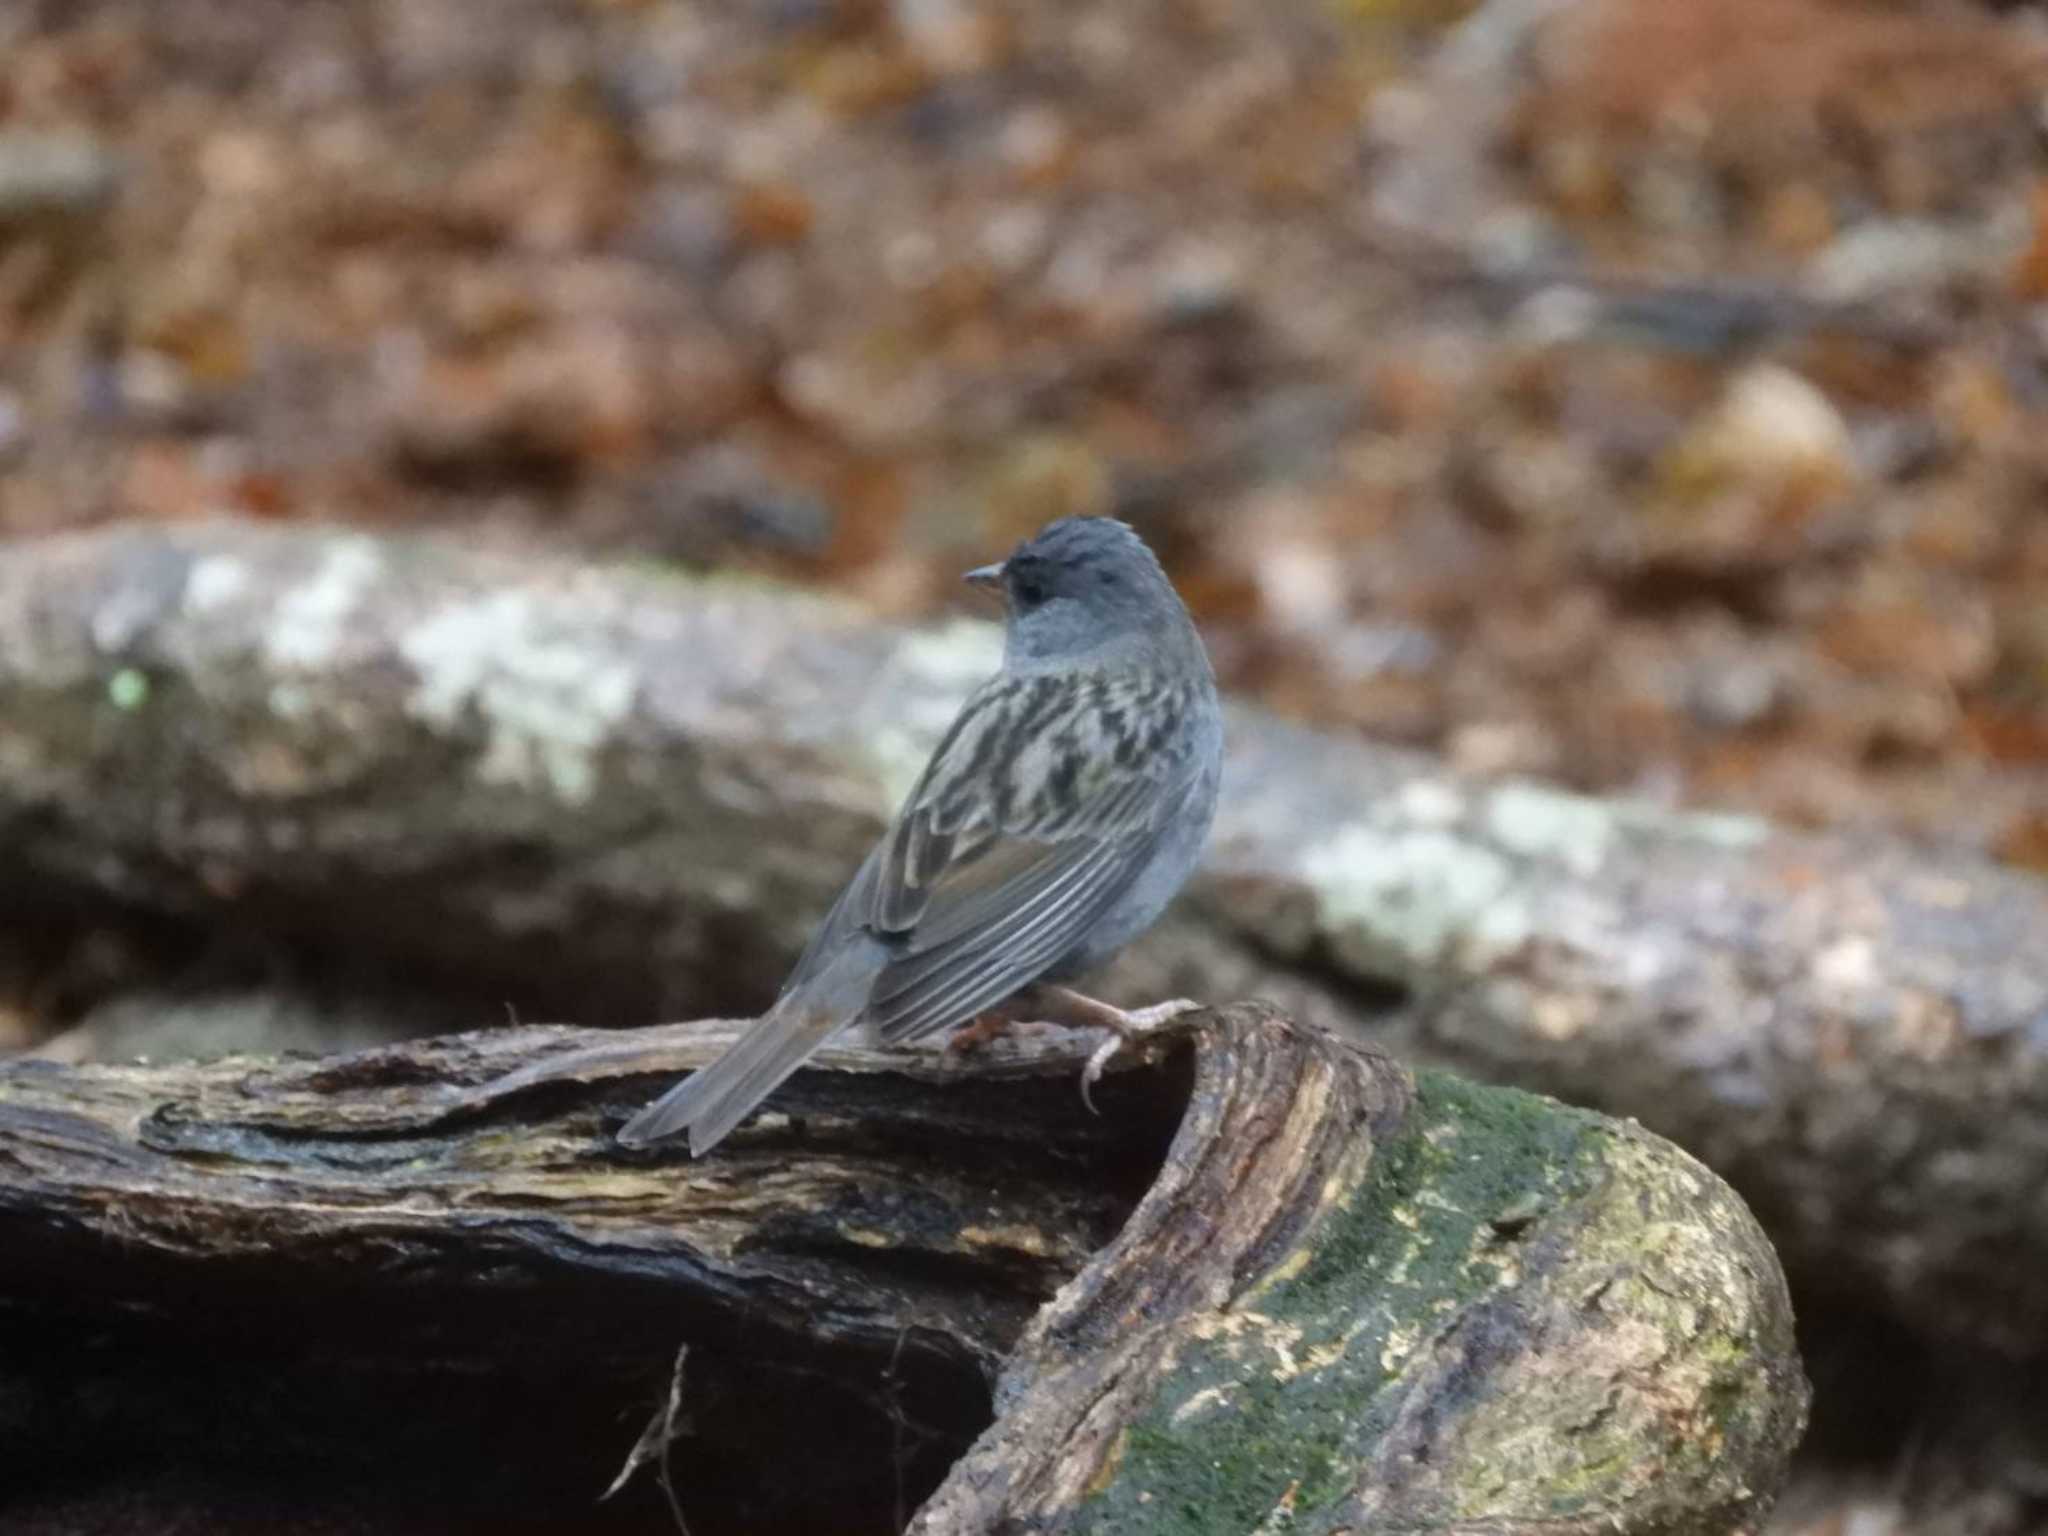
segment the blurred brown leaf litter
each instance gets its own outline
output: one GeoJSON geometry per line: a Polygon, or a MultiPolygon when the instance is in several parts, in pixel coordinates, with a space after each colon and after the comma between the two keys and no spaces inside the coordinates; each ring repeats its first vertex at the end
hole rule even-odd
{"type": "Polygon", "coordinates": [[[262,516],[447,526],[828,582],[899,614],[941,609],[960,563],[1069,511],[1130,516],[1167,550],[1233,684],[1297,714],[1591,787],[1755,807],[1802,822],[1904,826],[2040,864],[2048,647],[2038,328],[2048,194],[2036,114],[2048,53],[2030,8],[1815,0],[1273,7],[1240,0],[1082,8],[777,0],[739,6],[518,0],[480,27],[462,4],[208,5],[27,6],[0,58],[0,530],[15,536],[120,517],[262,516]],[[1419,230],[1439,259],[1405,260],[1380,242],[1388,189],[1412,168],[1456,167],[1458,223],[1419,230]],[[1481,108],[1409,119],[1445,78],[1440,51],[1493,30],[1509,43],[1462,82],[1481,108]]]}

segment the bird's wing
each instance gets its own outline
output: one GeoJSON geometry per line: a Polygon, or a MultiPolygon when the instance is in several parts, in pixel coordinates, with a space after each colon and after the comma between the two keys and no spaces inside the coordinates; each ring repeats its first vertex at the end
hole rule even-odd
{"type": "Polygon", "coordinates": [[[969,1018],[1035,979],[1075,946],[1133,884],[1194,785],[1197,769],[1184,726],[1195,701],[1176,685],[1142,675],[1070,674],[1057,677],[997,678],[970,699],[857,884],[871,932],[891,940],[896,951],[875,981],[866,1012],[870,1027],[888,1042],[918,1038],[969,1018]]]}

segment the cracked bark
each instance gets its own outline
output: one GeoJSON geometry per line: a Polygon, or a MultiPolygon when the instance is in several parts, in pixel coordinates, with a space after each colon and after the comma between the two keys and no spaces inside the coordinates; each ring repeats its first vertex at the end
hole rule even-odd
{"type": "Polygon", "coordinates": [[[1092,1041],[1052,1032],[978,1058],[835,1051],[710,1160],[622,1151],[607,1134],[675,1070],[707,1059],[726,1027],[688,1024],[619,1035],[535,1026],[397,1045],[353,1056],[152,1067],[0,1065],[0,1406],[29,1477],[7,1506],[15,1529],[70,1529],[38,1512],[138,1505],[191,1514],[209,1529],[426,1531],[517,1514],[520,1529],[663,1529],[653,1497],[594,1514],[588,1504],[632,1439],[623,1411],[657,1400],[678,1346],[687,1346],[671,1480],[693,1530],[892,1529],[905,1514],[916,1532],[1246,1531],[1289,1511],[1295,1531],[1726,1532],[1754,1523],[1780,1482],[1806,1406],[1782,1278],[1764,1236],[1733,1193],[1679,1150],[1635,1128],[1519,1093],[1423,1076],[1251,1004],[1196,1014],[1111,1071],[1099,1120],[1080,1109],[1073,1079],[1092,1041]],[[115,1445],[169,1439],[187,1480],[173,1499],[115,1445]],[[281,1509],[260,1504],[281,1476],[293,1491],[281,1509]]]}

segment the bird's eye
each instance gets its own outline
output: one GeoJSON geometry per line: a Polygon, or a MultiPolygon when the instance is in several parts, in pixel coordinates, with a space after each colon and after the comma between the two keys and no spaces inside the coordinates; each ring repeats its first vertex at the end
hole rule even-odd
{"type": "Polygon", "coordinates": [[[1014,582],[1012,589],[1014,599],[1020,607],[1034,607],[1044,601],[1046,592],[1041,582],[1031,577],[1021,577],[1014,582]]]}

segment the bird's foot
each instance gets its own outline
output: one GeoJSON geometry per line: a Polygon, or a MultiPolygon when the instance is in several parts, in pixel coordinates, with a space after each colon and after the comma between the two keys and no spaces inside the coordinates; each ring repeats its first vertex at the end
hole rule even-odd
{"type": "Polygon", "coordinates": [[[1121,1049],[1200,1005],[1189,999],[1176,999],[1135,1010],[1124,1010],[1062,986],[1042,984],[1032,989],[1030,996],[1034,1015],[1074,1027],[1107,1030],[1108,1038],[1093,1053],[1084,1068],[1081,1081],[1081,1095],[1091,1113],[1098,1113],[1092,1097],[1092,1088],[1121,1049]]]}

